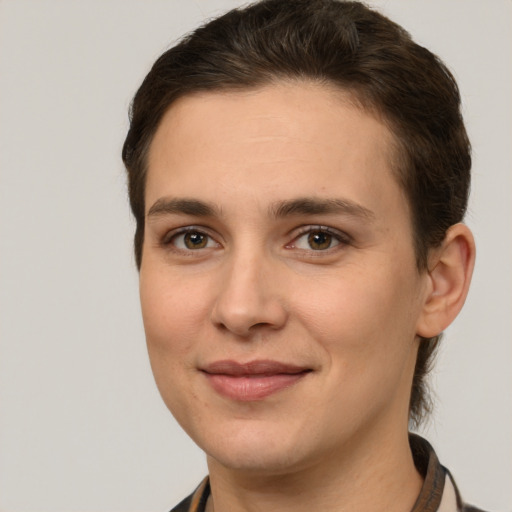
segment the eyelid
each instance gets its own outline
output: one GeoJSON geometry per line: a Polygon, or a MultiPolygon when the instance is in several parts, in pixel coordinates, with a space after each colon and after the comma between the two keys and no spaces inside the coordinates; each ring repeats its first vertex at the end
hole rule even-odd
{"type": "MultiPolygon", "coordinates": [[[[289,234],[294,238],[284,246],[288,249],[298,249],[306,252],[325,253],[333,250],[340,245],[344,246],[352,243],[352,237],[345,232],[328,226],[317,224],[319,225],[304,225],[297,228],[289,234]],[[334,246],[324,250],[302,249],[295,247],[296,241],[303,236],[315,232],[322,232],[334,237],[339,243],[334,246]]],[[[212,240],[219,248],[223,246],[218,240],[219,237],[212,234],[210,229],[204,226],[196,225],[187,225],[167,231],[161,238],[160,243],[164,248],[172,247],[173,250],[185,253],[199,252],[206,249],[212,249],[212,247],[207,247],[195,250],[190,249],[186,250],[177,247],[171,242],[177,237],[184,234],[197,232],[206,236],[212,240]]]]}
{"type": "MultiPolygon", "coordinates": [[[[297,240],[303,236],[312,233],[317,232],[321,232],[326,233],[332,236],[338,240],[339,244],[343,245],[347,245],[352,243],[352,237],[345,232],[339,230],[328,226],[322,225],[305,225],[300,227],[298,232],[294,234],[292,241],[285,245],[286,248],[295,248],[294,245],[297,240]]],[[[309,249],[313,252],[319,253],[323,252],[327,252],[333,249],[339,245],[334,246],[334,247],[323,250],[317,250],[309,249]]],[[[306,249],[302,249],[305,251],[310,251],[306,249]]]]}
{"type": "MultiPolygon", "coordinates": [[[[220,242],[218,241],[216,237],[211,234],[211,230],[203,226],[193,225],[189,225],[177,228],[176,228],[166,232],[163,236],[161,240],[160,244],[168,249],[171,245],[174,250],[182,252],[196,252],[193,250],[187,250],[181,249],[175,246],[172,242],[176,237],[190,233],[199,233],[206,236],[215,242],[217,246],[221,246],[220,242]]],[[[211,247],[204,248],[201,250],[207,249],[211,249],[211,247]]],[[[201,249],[197,249],[199,252],[201,249]]]]}

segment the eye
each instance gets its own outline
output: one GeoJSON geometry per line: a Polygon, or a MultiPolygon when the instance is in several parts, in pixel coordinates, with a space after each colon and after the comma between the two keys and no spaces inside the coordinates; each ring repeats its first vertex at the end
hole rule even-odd
{"type": "Polygon", "coordinates": [[[219,244],[207,234],[195,229],[190,229],[173,235],[164,243],[167,244],[172,244],[176,249],[185,251],[212,248],[218,247],[219,244]]]}
{"type": "Polygon", "coordinates": [[[326,228],[317,228],[315,229],[311,229],[297,237],[292,243],[291,247],[303,250],[324,251],[335,247],[346,241],[341,234],[329,232],[331,231],[326,228]]]}

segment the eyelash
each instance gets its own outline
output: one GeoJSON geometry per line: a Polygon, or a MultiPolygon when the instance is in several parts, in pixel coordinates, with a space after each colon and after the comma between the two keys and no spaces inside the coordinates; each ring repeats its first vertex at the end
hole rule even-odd
{"type": "Polygon", "coordinates": [[[220,245],[211,235],[206,232],[205,228],[200,227],[196,226],[187,226],[187,227],[172,231],[166,234],[162,240],[162,245],[167,248],[172,247],[176,251],[183,253],[190,253],[198,251],[200,249],[208,248],[209,249],[213,247],[201,247],[198,249],[191,249],[181,248],[176,246],[176,240],[181,236],[185,236],[188,234],[195,234],[200,235],[204,237],[208,240],[207,245],[211,240],[218,246],[220,245]]]}
{"type": "MultiPolygon", "coordinates": [[[[310,225],[301,227],[299,232],[293,239],[293,240],[285,245],[285,249],[296,249],[300,251],[316,253],[319,255],[322,253],[330,252],[340,245],[345,246],[351,244],[351,237],[345,233],[325,226],[319,225],[313,226],[310,225]],[[297,242],[304,237],[316,234],[323,234],[332,237],[329,242],[329,246],[321,249],[305,248],[297,247],[297,242]],[[332,245],[333,240],[336,244],[332,245]]],[[[191,255],[191,253],[198,252],[202,249],[212,249],[216,247],[208,246],[212,241],[217,247],[221,245],[203,227],[195,226],[189,226],[167,233],[163,238],[161,244],[166,248],[172,248],[173,251],[191,255]],[[177,247],[176,240],[180,237],[186,236],[188,234],[197,234],[207,239],[205,247],[191,248],[177,247]]]]}
{"type": "Polygon", "coordinates": [[[326,226],[317,225],[315,226],[304,226],[296,237],[288,244],[284,247],[291,249],[295,248],[299,250],[316,253],[323,253],[330,252],[339,246],[345,246],[351,244],[351,237],[345,233],[326,226]],[[298,241],[304,237],[313,235],[316,234],[325,234],[332,238],[332,240],[337,242],[334,246],[330,244],[326,249],[314,249],[310,247],[309,249],[303,249],[296,247],[298,241]]]}

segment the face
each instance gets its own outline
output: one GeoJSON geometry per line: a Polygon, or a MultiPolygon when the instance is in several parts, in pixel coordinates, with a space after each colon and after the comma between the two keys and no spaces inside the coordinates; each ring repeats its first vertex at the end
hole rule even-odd
{"type": "Polygon", "coordinates": [[[425,292],[425,277],[416,270],[409,206],[391,171],[392,135],[383,123],[354,106],[343,92],[311,84],[278,84],[252,91],[229,93],[206,93],[182,98],[166,113],[150,148],[146,195],[146,220],[140,283],[143,316],[152,368],[163,399],[181,425],[214,462],[231,469],[281,473],[340,458],[350,451],[370,449],[378,438],[407,430],[408,402],[417,348],[416,334],[425,292]]]}

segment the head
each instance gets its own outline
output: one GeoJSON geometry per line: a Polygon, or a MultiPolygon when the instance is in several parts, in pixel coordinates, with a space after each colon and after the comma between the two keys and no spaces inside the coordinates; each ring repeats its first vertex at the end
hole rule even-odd
{"type": "MultiPolygon", "coordinates": [[[[130,203],[136,220],[135,255],[139,268],[144,257],[145,217],[147,206],[145,199],[149,152],[156,133],[166,113],[180,99],[208,92],[234,92],[253,91],[278,83],[310,83],[341,91],[359,109],[383,123],[392,134],[390,158],[394,178],[404,193],[409,209],[416,266],[419,273],[427,271],[430,254],[441,245],[450,227],[462,220],[466,209],[470,178],[470,147],[460,112],[460,98],[456,83],[449,71],[435,55],[413,42],[406,31],[382,15],[357,2],[341,2],[330,0],[267,0],[242,9],[235,9],[199,28],[161,56],[154,65],[136,94],[131,107],[131,124],[123,149],[123,159],[128,172],[130,203]]],[[[410,420],[417,425],[431,407],[425,381],[440,335],[420,339],[409,407],[410,420]]]]}

